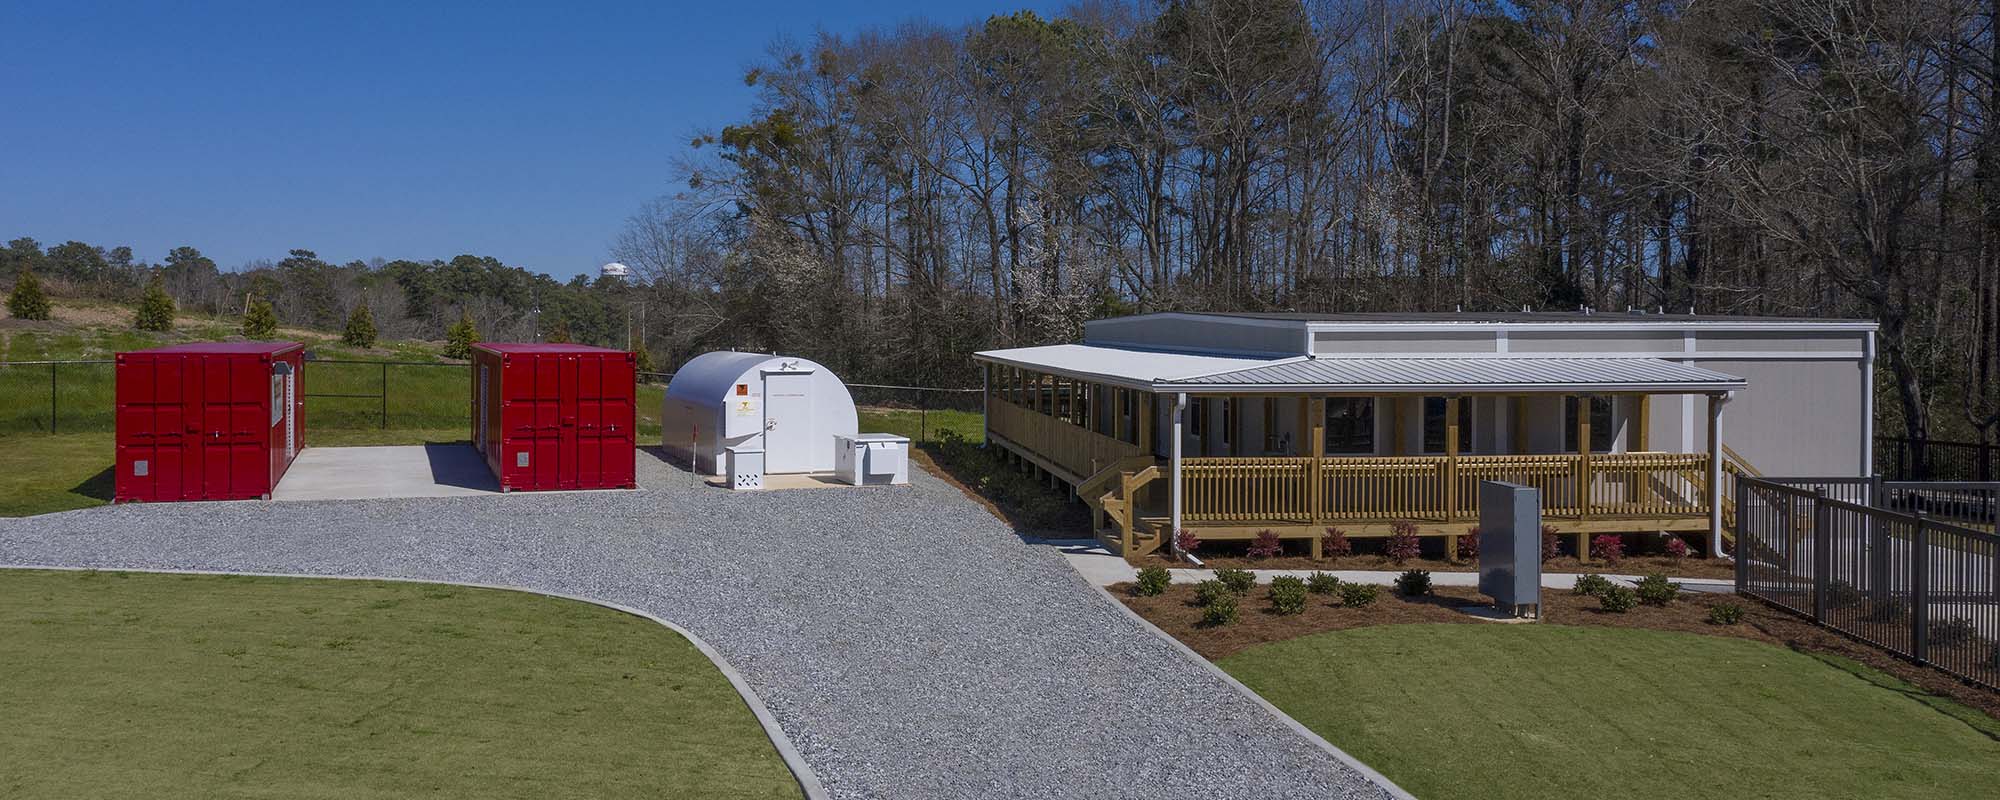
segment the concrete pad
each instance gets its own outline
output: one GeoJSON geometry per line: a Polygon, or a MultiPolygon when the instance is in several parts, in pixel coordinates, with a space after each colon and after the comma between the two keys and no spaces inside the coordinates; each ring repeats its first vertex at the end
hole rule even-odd
{"type": "Polygon", "coordinates": [[[309,448],[299,454],[271,496],[273,501],[440,497],[499,494],[499,485],[478,451],[468,444],[429,444],[417,446],[329,447],[309,448]]]}
{"type": "MultiPolygon", "coordinates": [[[[839,481],[832,472],[826,473],[792,474],[765,474],[762,489],[749,491],[762,491],[811,488],[854,488],[849,484],[839,481]]],[[[716,488],[731,489],[728,477],[712,477],[705,478],[705,483],[716,488]]]]}

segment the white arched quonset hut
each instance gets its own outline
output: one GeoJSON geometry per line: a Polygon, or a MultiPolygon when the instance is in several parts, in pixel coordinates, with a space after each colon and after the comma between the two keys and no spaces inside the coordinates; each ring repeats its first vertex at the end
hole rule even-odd
{"type": "Polygon", "coordinates": [[[855,436],[858,422],[852,398],[842,381],[828,369],[807,359],[756,353],[721,351],[698,355],[675,373],[666,391],[662,413],[662,447],[669,455],[686,459],[696,473],[717,476],[724,467],[724,452],[728,447],[761,447],[765,452],[764,471],[772,474],[825,472],[835,469],[835,436],[855,436]]]}

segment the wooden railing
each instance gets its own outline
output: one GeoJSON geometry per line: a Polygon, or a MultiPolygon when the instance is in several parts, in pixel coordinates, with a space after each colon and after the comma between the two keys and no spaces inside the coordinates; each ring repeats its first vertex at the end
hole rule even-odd
{"type": "Polygon", "coordinates": [[[1074,480],[1080,481],[1098,473],[1102,468],[1120,460],[1146,454],[1142,447],[1091,431],[1075,424],[1026,409],[1001,399],[988,397],[987,419],[991,431],[1071,473],[1074,480]]]}
{"type": "Polygon", "coordinates": [[[1510,455],[1326,458],[1315,466],[1311,458],[1189,458],[1183,460],[1183,518],[1191,522],[1365,520],[1460,521],[1478,519],[1478,487],[1481,481],[1501,480],[1540,489],[1544,514],[1551,517],[1698,517],[1707,514],[1709,493],[1704,481],[1706,454],[1629,453],[1594,455],[1510,455]]]}

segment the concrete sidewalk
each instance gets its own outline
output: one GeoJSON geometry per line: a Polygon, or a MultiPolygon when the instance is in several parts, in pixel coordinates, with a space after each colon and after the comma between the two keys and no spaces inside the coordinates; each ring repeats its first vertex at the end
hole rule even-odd
{"type": "MultiPolygon", "coordinates": [[[[1092,583],[1103,586],[1136,580],[1138,570],[1123,559],[1106,551],[1094,540],[1043,541],[1043,544],[1058,548],[1070,565],[1092,583]]],[[[1400,571],[1343,570],[1321,570],[1348,582],[1392,585],[1400,571]]],[[[1733,582],[1719,579],[1672,577],[1672,581],[1687,591],[1725,593],[1734,592],[1733,582]]],[[[1474,587],[1478,586],[1478,574],[1474,572],[1438,572],[1431,572],[1433,584],[1439,586],[1474,587]]],[[[1213,578],[1213,569],[1170,568],[1174,583],[1190,584],[1213,578]]],[[[1579,575],[1567,573],[1543,573],[1541,580],[1542,587],[1552,589],[1572,589],[1579,575]]],[[[1305,577],[1316,570],[1269,569],[1251,571],[1260,583],[1268,583],[1273,577],[1284,575],[1305,577]]],[[[1605,573],[1603,577],[1628,585],[1635,585],[1643,576],[1605,573]]]]}

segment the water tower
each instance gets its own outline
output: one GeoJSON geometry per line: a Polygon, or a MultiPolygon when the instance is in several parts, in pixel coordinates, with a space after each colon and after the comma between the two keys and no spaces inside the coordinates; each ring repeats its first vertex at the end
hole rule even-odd
{"type": "Polygon", "coordinates": [[[605,264],[600,267],[600,277],[607,277],[626,278],[630,276],[630,269],[628,266],[618,262],[611,262],[605,264]]]}

